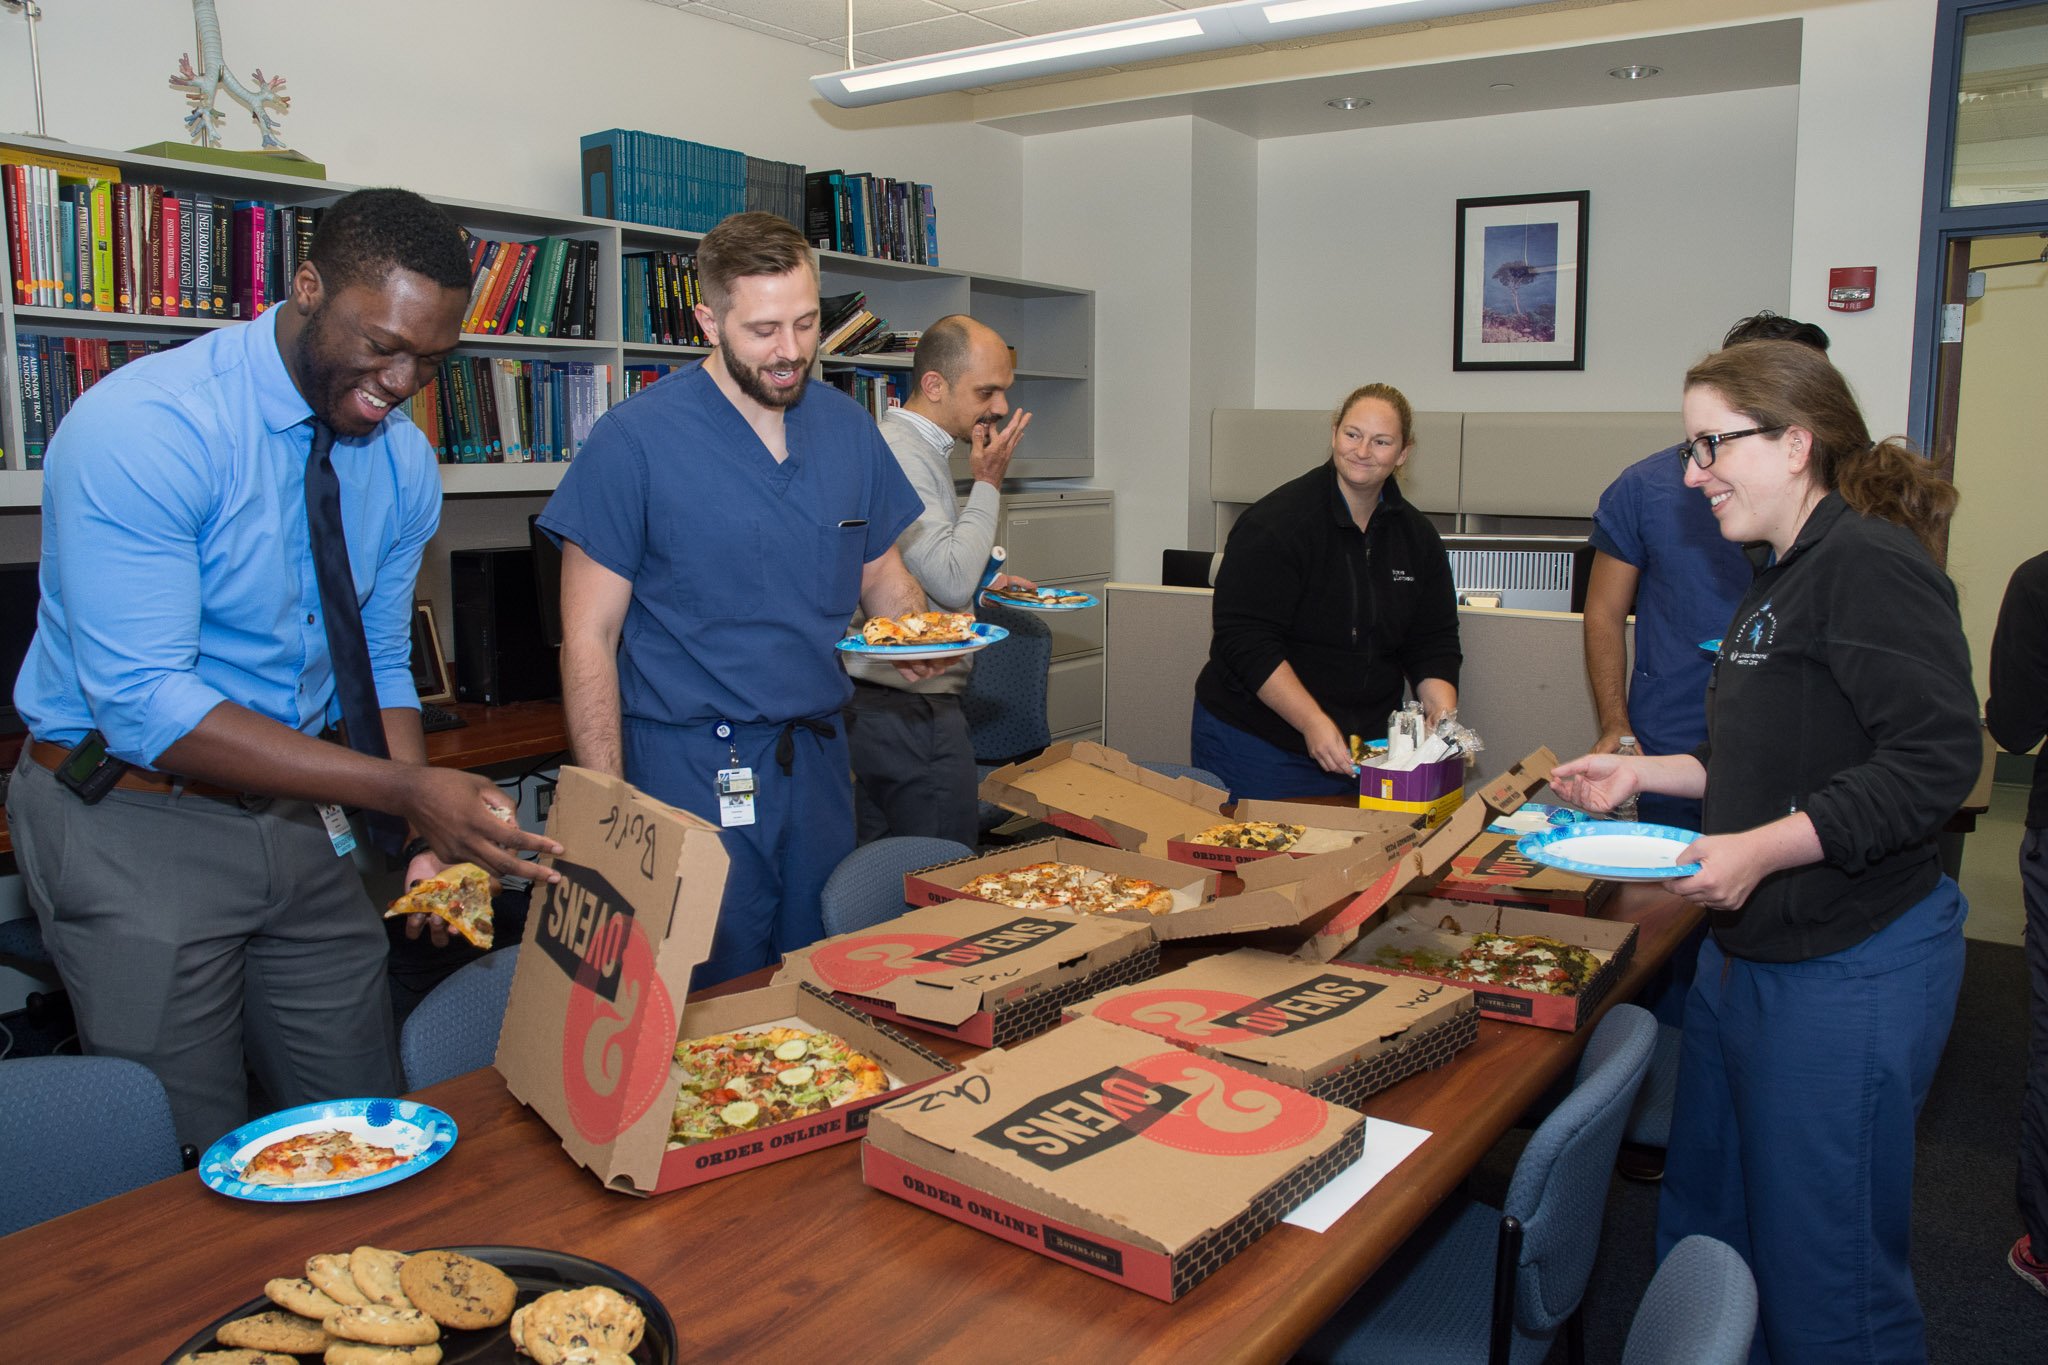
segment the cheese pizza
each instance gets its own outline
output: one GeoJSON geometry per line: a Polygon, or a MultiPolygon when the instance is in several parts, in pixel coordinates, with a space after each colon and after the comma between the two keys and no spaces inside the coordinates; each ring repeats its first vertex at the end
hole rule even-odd
{"type": "Polygon", "coordinates": [[[450,928],[476,947],[488,950],[494,945],[490,874],[471,862],[448,866],[440,873],[415,884],[386,910],[384,918],[396,918],[415,913],[429,914],[444,920],[450,928]]]}
{"type": "Polygon", "coordinates": [[[923,646],[972,642],[975,619],[972,614],[926,611],[891,617],[873,617],[862,626],[862,639],[869,645],[894,646],[923,646]]]}
{"type": "Polygon", "coordinates": [[[889,1084],[880,1064],[832,1033],[780,1026],[681,1040],[673,1053],[684,1079],[675,1103],[670,1130],[671,1147],[718,1138],[818,1113],[846,1102],[884,1093],[889,1084]]]}
{"type": "Polygon", "coordinates": [[[395,1149],[366,1142],[343,1130],[326,1130],[302,1133],[262,1148],[245,1163],[240,1178],[246,1182],[262,1184],[300,1184],[355,1179],[374,1175],[407,1162],[412,1157],[399,1154],[395,1149]]]}
{"type": "Polygon", "coordinates": [[[1134,909],[1156,916],[1173,911],[1172,891],[1151,881],[1060,862],[1040,862],[975,877],[960,888],[965,895],[1016,908],[1033,910],[1057,908],[1092,914],[1113,914],[1134,909]]]}
{"type": "Polygon", "coordinates": [[[1229,848],[1271,852],[1285,851],[1293,846],[1306,831],[1304,826],[1288,823],[1261,821],[1243,821],[1217,825],[1192,836],[1190,843],[1229,848]]]}

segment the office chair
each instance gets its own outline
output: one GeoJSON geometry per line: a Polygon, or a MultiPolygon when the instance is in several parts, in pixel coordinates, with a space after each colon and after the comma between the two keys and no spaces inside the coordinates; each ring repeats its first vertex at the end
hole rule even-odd
{"type": "Polygon", "coordinates": [[[1696,1234],[1679,1241],[1657,1271],[1636,1312],[1622,1356],[1622,1365],[1743,1365],[1747,1358],[1758,1317],[1758,1298],[1752,1274],[1740,1255],[1721,1241],[1696,1234]]]}
{"type": "Polygon", "coordinates": [[[153,1072],[136,1062],[105,1056],[51,1056],[0,1061],[0,1197],[0,1235],[8,1234],[185,1170],[166,1092],[153,1072]]]}
{"type": "Polygon", "coordinates": [[[883,837],[857,849],[836,867],[821,891],[821,912],[826,935],[834,936],[877,925],[904,913],[909,906],[904,897],[904,873],[974,855],[974,850],[954,840],[922,836],[883,837]]]}
{"type": "Polygon", "coordinates": [[[1470,1199],[1448,1201],[1305,1346],[1299,1359],[1320,1362],[1412,1362],[1422,1365],[1484,1360],[1493,1365],[1535,1365],[1544,1358],[1561,1326],[1573,1365],[1584,1362],[1580,1305],[1597,1249],[1608,1184],[1626,1116],[1648,1067],[1657,1029],[1653,1015],[1634,1005],[1617,1005],[1597,1025],[1578,1066],[1576,1086],[1534,1133],[1519,1160],[1501,1210],[1470,1199]]]}
{"type": "Polygon", "coordinates": [[[490,952],[458,969],[433,988],[404,1021],[399,1045],[407,1090],[417,1090],[493,1063],[518,957],[519,944],[490,952]]]}

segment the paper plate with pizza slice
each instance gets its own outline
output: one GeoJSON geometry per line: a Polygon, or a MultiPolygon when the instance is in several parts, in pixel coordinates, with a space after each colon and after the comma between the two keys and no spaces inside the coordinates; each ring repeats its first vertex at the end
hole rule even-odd
{"type": "Polygon", "coordinates": [[[1621,881],[1659,881],[1690,876],[1700,872],[1700,863],[1678,861],[1688,847],[1702,837],[1699,833],[1674,827],[1645,823],[1598,820],[1559,826],[1543,832],[1527,834],[1517,841],[1517,851],[1528,859],[1559,870],[1600,880],[1621,881]]]}
{"type": "Polygon", "coordinates": [[[1011,587],[984,590],[980,596],[983,602],[1035,611],[1070,611],[1083,610],[1101,605],[1098,597],[1075,589],[1045,586],[1034,589],[1011,587]]]}
{"type": "MultiPolygon", "coordinates": [[[[969,616],[958,628],[920,631],[916,634],[877,639],[877,624],[891,624],[908,618],[870,620],[864,629],[869,632],[865,637],[850,636],[837,642],[837,649],[851,654],[894,660],[949,657],[979,651],[1008,637],[1008,631],[1001,627],[974,621],[969,616]]],[[[934,616],[940,613],[921,613],[920,616],[934,616]]]]}
{"type": "Polygon", "coordinates": [[[362,1098],[328,1101],[296,1107],[256,1119],[224,1135],[208,1149],[197,1170],[203,1183],[222,1195],[259,1202],[286,1203],[326,1200],[366,1192],[412,1177],[441,1159],[456,1142],[457,1126],[444,1111],[409,1099],[362,1098]]]}

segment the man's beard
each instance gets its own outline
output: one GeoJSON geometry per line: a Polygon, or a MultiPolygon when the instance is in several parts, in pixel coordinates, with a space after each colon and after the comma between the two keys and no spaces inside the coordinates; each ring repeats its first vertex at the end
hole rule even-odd
{"type": "Polygon", "coordinates": [[[811,357],[796,366],[797,382],[786,390],[774,388],[766,380],[761,369],[747,366],[736,354],[726,339],[720,338],[719,351],[724,367],[742,392],[763,406],[774,409],[788,409],[799,401],[808,383],[811,357]]]}

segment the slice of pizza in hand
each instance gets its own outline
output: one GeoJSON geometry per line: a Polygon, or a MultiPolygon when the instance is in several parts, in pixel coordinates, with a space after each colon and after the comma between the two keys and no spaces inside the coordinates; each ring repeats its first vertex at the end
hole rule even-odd
{"type": "Polygon", "coordinates": [[[471,863],[460,863],[446,867],[439,873],[415,884],[386,910],[385,918],[396,918],[416,913],[430,914],[446,922],[450,928],[479,949],[491,949],[494,945],[490,876],[483,868],[471,863]]]}

